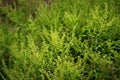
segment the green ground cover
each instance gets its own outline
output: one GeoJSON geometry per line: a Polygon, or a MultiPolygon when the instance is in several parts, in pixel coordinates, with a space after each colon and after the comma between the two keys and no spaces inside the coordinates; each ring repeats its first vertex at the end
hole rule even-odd
{"type": "Polygon", "coordinates": [[[29,8],[27,3],[23,2],[26,0],[21,0],[21,5],[16,9],[8,8],[1,8],[1,11],[6,15],[0,19],[0,80],[120,80],[120,10],[120,0],[54,0],[49,8],[44,2],[40,1],[41,3],[39,7],[34,4],[32,5],[36,7],[29,8]]]}

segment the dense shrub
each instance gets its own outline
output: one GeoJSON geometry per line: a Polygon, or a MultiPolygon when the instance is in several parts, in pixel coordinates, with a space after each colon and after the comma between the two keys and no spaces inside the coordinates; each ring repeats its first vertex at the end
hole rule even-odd
{"type": "Polygon", "coordinates": [[[26,0],[20,0],[20,4],[18,8],[13,9],[8,7],[5,10],[6,17],[4,17],[5,23],[1,18],[0,31],[0,80],[119,80],[120,78],[120,50],[120,24],[119,19],[120,21],[119,8],[120,4],[119,0],[80,0],[53,0],[50,8],[42,1],[39,2],[42,4],[36,6],[33,0],[32,7],[28,4],[26,0]]]}

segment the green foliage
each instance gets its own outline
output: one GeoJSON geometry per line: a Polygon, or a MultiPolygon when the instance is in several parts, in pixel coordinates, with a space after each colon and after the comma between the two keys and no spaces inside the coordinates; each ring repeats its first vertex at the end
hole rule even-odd
{"type": "Polygon", "coordinates": [[[3,22],[1,18],[0,31],[0,80],[119,80],[120,78],[120,33],[120,22],[119,7],[120,5],[118,0],[90,0],[57,0],[59,1],[53,0],[50,8],[43,2],[39,0],[40,6],[36,5],[34,1],[31,0],[34,6],[30,7],[26,0],[19,0],[20,5],[18,7],[13,9],[8,7],[4,10],[6,15],[5,20],[9,19],[9,21],[3,22]]]}

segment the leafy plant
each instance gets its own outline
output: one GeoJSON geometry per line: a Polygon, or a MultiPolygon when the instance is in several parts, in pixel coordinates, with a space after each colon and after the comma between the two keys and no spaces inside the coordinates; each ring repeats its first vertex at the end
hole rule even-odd
{"type": "Polygon", "coordinates": [[[36,5],[35,1],[32,1],[32,6],[29,6],[29,2],[25,0],[20,0],[19,3],[18,9],[6,8],[5,13],[8,16],[3,18],[7,18],[11,21],[6,22],[2,21],[0,25],[0,79],[3,80],[42,80],[119,80],[120,78],[119,73],[120,75],[120,66],[119,68],[120,63],[119,58],[120,60],[120,34],[119,36],[120,31],[119,27],[120,21],[119,23],[120,17],[117,11],[119,4],[117,0],[109,0],[111,1],[105,0],[106,1],[98,0],[75,0],[77,1],[71,0],[53,0],[49,8],[43,1],[39,1],[40,5],[36,5]],[[116,6],[112,6],[116,4],[116,6]]]}

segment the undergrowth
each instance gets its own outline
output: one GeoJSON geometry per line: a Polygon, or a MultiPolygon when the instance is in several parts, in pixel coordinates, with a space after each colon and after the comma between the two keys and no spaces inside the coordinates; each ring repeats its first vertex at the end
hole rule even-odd
{"type": "Polygon", "coordinates": [[[0,32],[0,76],[1,80],[119,80],[120,78],[120,14],[119,10],[120,2],[119,0],[80,0],[53,0],[50,8],[44,2],[40,1],[41,2],[40,6],[34,7],[34,9],[29,8],[27,2],[25,4],[25,0],[21,0],[21,5],[14,9],[10,8],[2,9],[2,11],[5,11],[6,16],[4,17],[5,23],[1,17],[0,32]]]}

